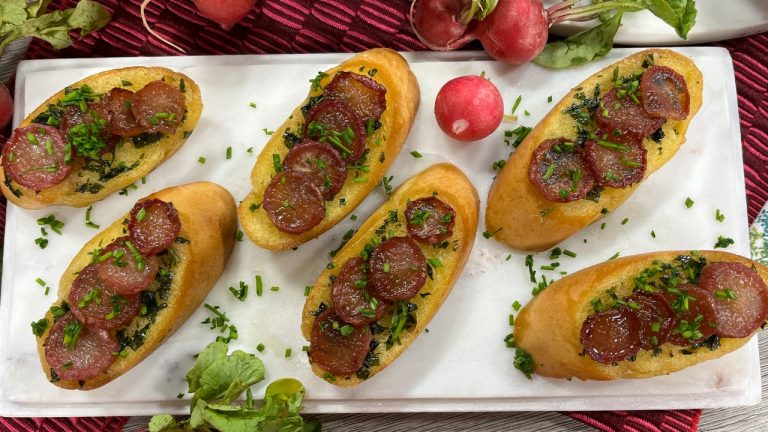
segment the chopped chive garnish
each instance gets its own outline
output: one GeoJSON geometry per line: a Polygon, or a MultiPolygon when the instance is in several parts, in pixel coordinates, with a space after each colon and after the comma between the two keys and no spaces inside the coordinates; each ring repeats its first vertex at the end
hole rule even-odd
{"type": "Polygon", "coordinates": [[[202,156],[201,155],[198,159],[198,162],[201,164],[205,164],[206,162],[206,158],[202,156]]]}
{"type": "Polygon", "coordinates": [[[719,222],[723,222],[725,218],[725,216],[721,213],[720,209],[717,209],[715,213],[715,219],[719,222]]]}
{"type": "Polygon", "coordinates": [[[624,218],[621,223],[623,225],[625,225],[629,220],[629,218],[624,218]]]}
{"type": "Polygon", "coordinates": [[[256,348],[258,352],[263,352],[265,348],[265,345],[263,343],[259,343],[256,348]]]}
{"type": "Polygon", "coordinates": [[[515,301],[514,303],[513,301],[512,307],[514,311],[519,311],[519,310],[521,307],[521,303],[519,301],[515,301]]]}
{"type": "Polygon", "coordinates": [[[554,172],[556,165],[557,164],[553,163],[549,165],[544,175],[543,174],[543,179],[545,180],[549,179],[554,172]]]}
{"type": "Polygon", "coordinates": [[[284,355],[285,358],[289,358],[291,356],[292,350],[291,348],[286,348],[284,355]]]}
{"type": "Polygon", "coordinates": [[[685,201],[685,205],[687,208],[691,208],[694,204],[694,202],[689,196],[685,201]]]}
{"type": "Polygon", "coordinates": [[[569,250],[565,249],[563,252],[563,254],[572,258],[575,258],[577,255],[578,254],[569,250]]]}
{"type": "Polygon", "coordinates": [[[262,296],[263,290],[263,283],[261,275],[256,275],[255,280],[256,278],[256,290],[257,296],[262,296]]]}
{"type": "Polygon", "coordinates": [[[430,258],[427,260],[429,264],[436,268],[439,267],[443,267],[443,265],[442,261],[438,258],[430,258]]]}
{"type": "Polygon", "coordinates": [[[419,152],[415,150],[411,152],[411,155],[415,158],[422,158],[422,154],[419,152]]]}
{"type": "Polygon", "coordinates": [[[227,160],[231,159],[232,155],[232,148],[230,145],[226,150],[226,158],[227,160]]]}
{"type": "Polygon", "coordinates": [[[511,112],[511,113],[513,116],[520,103],[522,99],[522,95],[519,95],[516,99],[513,105],[511,112]]]}

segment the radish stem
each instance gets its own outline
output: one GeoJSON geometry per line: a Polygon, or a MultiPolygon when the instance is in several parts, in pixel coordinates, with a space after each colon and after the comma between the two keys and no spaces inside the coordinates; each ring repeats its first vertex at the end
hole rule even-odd
{"type": "Polygon", "coordinates": [[[573,7],[573,4],[578,2],[578,0],[566,0],[560,4],[550,7],[547,11],[548,20],[551,25],[566,21],[582,21],[592,19],[604,12],[618,8],[637,8],[637,2],[633,1],[625,1],[619,0],[609,1],[577,7],[573,7]]]}
{"type": "Polygon", "coordinates": [[[472,0],[468,9],[463,12],[460,18],[461,22],[466,24],[474,19],[481,20],[488,16],[496,7],[498,0],[472,0]]]}
{"type": "Polygon", "coordinates": [[[144,0],[140,6],[140,13],[142,20],[144,26],[150,34],[154,36],[164,43],[174,48],[179,51],[183,54],[186,54],[186,51],[172,42],[165,38],[161,35],[153,30],[149,25],[145,13],[145,7],[153,0],[144,0]]]}

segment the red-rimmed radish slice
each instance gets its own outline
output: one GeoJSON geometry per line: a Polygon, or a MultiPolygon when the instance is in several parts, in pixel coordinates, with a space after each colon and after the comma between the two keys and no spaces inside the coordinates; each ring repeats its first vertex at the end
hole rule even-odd
{"type": "Polygon", "coordinates": [[[136,294],[148,288],[155,279],[159,266],[159,261],[156,255],[143,255],[127,236],[115,240],[100,252],[97,263],[99,276],[109,287],[117,293],[128,295],[136,294]]]}
{"type": "Polygon", "coordinates": [[[72,167],[66,160],[70,159],[66,156],[67,148],[66,143],[59,130],[50,126],[33,124],[25,127],[15,129],[2,151],[3,159],[2,163],[6,174],[12,180],[20,185],[33,190],[38,191],[48,188],[60,183],[70,174],[72,167]]]}
{"type": "Polygon", "coordinates": [[[44,343],[46,360],[61,380],[86,380],[102,373],[113,363],[121,347],[115,337],[107,330],[90,328],[77,321],[72,314],[67,314],[54,323],[44,343]]]}
{"type": "Polygon", "coordinates": [[[128,224],[129,237],[137,249],[145,255],[154,255],[166,249],[172,245],[178,236],[181,228],[181,224],[177,210],[170,203],[157,199],[152,199],[137,203],[130,212],[130,220],[128,224]]]}

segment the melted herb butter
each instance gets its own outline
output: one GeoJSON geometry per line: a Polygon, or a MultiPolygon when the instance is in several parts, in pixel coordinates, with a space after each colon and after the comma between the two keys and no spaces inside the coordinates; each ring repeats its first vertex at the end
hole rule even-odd
{"type": "Polygon", "coordinates": [[[56,105],[50,104],[45,111],[41,113],[33,119],[32,119],[31,123],[41,124],[56,127],[58,128],[61,122],[61,118],[63,113],[63,109],[56,105]]]}
{"type": "Polygon", "coordinates": [[[10,177],[6,175],[5,178],[4,183],[9,190],[10,190],[12,194],[18,198],[19,198],[23,195],[22,191],[17,188],[14,188],[12,181],[10,177]]]}
{"type": "Polygon", "coordinates": [[[117,331],[116,335],[120,346],[120,351],[128,347],[135,351],[142,346],[151,327],[155,323],[158,313],[167,307],[167,301],[170,295],[177,264],[181,261],[173,247],[157,255],[161,262],[155,281],[147,290],[142,291],[140,295],[141,315],[126,328],[117,331]]]}
{"type": "Polygon", "coordinates": [[[162,133],[158,132],[153,133],[149,132],[145,132],[130,138],[134,147],[138,149],[160,141],[164,136],[162,133]]]}

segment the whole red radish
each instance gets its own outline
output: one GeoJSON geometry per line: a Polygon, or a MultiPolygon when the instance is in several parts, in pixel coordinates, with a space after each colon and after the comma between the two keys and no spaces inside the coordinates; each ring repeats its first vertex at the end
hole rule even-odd
{"type": "Polygon", "coordinates": [[[9,92],[6,86],[0,83],[0,129],[5,128],[11,120],[13,115],[13,101],[9,92]]]}
{"type": "Polygon", "coordinates": [[[470,34],[470,24],[474,25],[469,18],[464,16],[471,6],[472,0],[414,0],[411,6],[410,15],[410,20],[415,33],[424,44],[432,50],[443,51],[457,49],[475,38],[470,34]]]}
{"type": "Polygon", "coordinates": [[[455,139],[466,142],[479,140],[489,135],[499,127],[503,117],[503,99],[495,85],[489,80],[481,76],[471,75],[455,78],[447,82],[439,91],[435,100],[435,114],[438,125],[446,134],[455,139]]]}
{"type": "Polygon", "coordinates": [[[475,33],[486,51],[497,60],[513,64],[520,64],[528,62],[537,56],[543,49],[547,42],[549,23],[548,15],[544,8],[541,0],[499,0],[493,12],[479,23],[475,33]]]}
{"type": "Polygon", "coordinates": [[[244,18],[251,11],[257,0],[193,0],[201,15],[221,25],[224,30],[229,30],[238,22],[244,18]]]}

